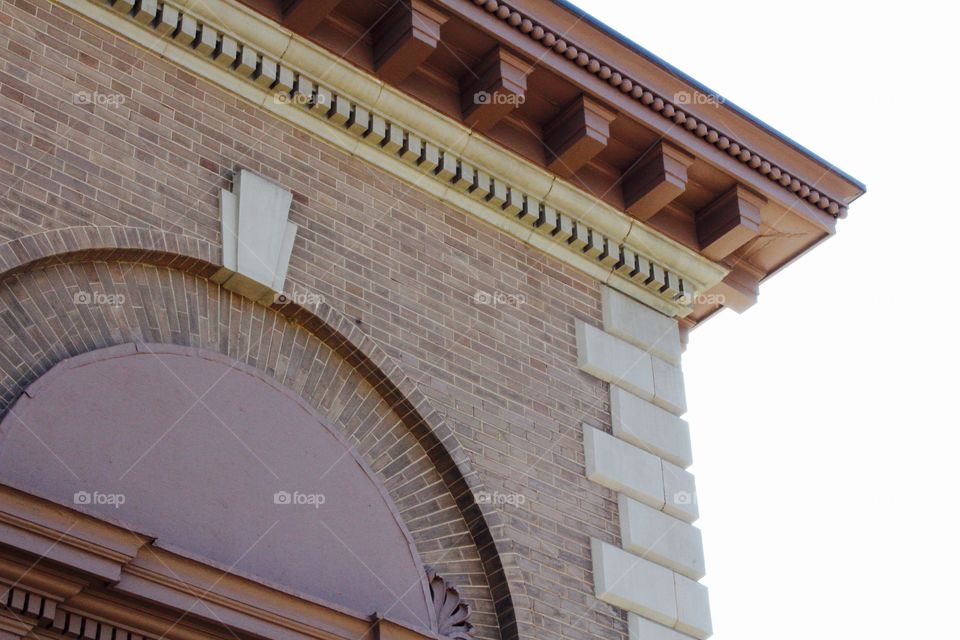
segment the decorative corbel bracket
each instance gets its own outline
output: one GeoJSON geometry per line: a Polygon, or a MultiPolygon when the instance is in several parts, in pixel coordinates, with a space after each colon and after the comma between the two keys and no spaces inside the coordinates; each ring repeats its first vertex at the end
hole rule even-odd
{"type": "Polygon", "coordinates": [[[705,294],[708,296],[714,294],[721,296],[722,304],[726,307],[732,309],[739,314],[744,312],[757,302],[759,294],[760,274],[749,272],[745,263],[741,262],[733,268],[723,280],[705,294]]]}
{"type": "Polygon", "coordinates": [[[341,0],[286,0],[284,4],[282,24],[289,29],[302,33],[309,34],[334,10],[341,0]]]}
{"type": "Polygon", "coordinates": [[[435,50],[440,40],[440,28],[447,21],[447,16],[422,0],[400,0],[376,25],[373,30],[374,50],[374,64],[378,74],[389,82],[398,83],[415,71],[435,50]]]}
{"type": "Polygon", "coordinates": [[[616,113],[582,93],[574,100],[555,118],[544,128],[544,137],[548,160],[548,169],[565,177],[569,177],[604,149],[607,145],[610,133],[610,125],[616,117],[616,113]]]}
{"type": "Polygon", "coordinates": [[[727,257],[759,234],[761,221],[761,209],[766,203],[766,199],[742,185],[738,184],[701,211],[696,214],[696,228],[702,254],[711,259],[719,261],[727,257]]]}
{"type": "Polygon", "coordinates": [[[665,142],[661,141],[643,158],[627,171],[623,177],[622,186],[626,210],[633,217],[642,221],[648,220],[685,191],[687,183],[687,168],[694,162],[694,157],[665,142]]]}
{"type": "Polygon", "coordinates": [[[527,85],[527,77],[532,70],[532,66],[503,47],[497,46],[487,54],[476,71],[471,70],[461,83],[461,106],[465,124],[478,131],[487,131],[503,118],[524,102],[527,85]]]}
{"type": "Polygon", "coordinates": [[[225,288],[267,306],[274,303],[276,296],[282,293],[298,225],[287,221],[292,195],[288,189],[245,169],[241,169],[235,174],[232,191],[221,190],[221,225],[223,244],[223,267],[213,278],[225,288]]]}

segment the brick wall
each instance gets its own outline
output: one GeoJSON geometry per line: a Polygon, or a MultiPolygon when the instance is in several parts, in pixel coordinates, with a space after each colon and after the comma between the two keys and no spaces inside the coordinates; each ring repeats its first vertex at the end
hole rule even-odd
{"type": "MultiPolygon", "coordinates": [[[[581,423],[610,430],[606,385],[577,370],[576,320],[600,325],[600,285],[547,257],[241,101],[197,79],[149,51],[138,48],[44,0],[19,0],[0,4],[0,243],[49,230],[88,225],[117,225],[170,232],[219,244],[219,189],[228,187],[231,170],[243,166],[277,181],[295,192],[291,220],[300,226],[288,278],[300,290],[316,292],[365,331],[427,395],[465,448],[485,488],[498,496],[522,496],[523,504],[493,504],[506,525],[500,535],[513,543],[524,580],[511,588],[528,597],[517,605],[522,638],[626,638],[626,617],[593,597],[591,537],[620,544],[615,494],[585,478],[581,423]]],[[[64,273],[81,274],[90,288],[105,287],[124,273],[152,293],[142,297],[144,308],[125,310],[114,326],[84,322],[59,337],[72,353],[147,333],[158,339],[188,344],[200,339],[189,323],[191,313],[174,311],[182,300],[188,309],[201,285],[189,277],[108,263],[52,268],[3,283],[0,317],[3,322],[6,384],[18,389],[53,363],[36,359],[40,317],[75,313],[64,273]],[[178,334],[175,320],[187,323],[178,334]]],[[[231,341],[232,313],[241,314],[239,299],[224,292],[230,312],[217,317],[216,340],[231,341]]],[[[479,622],[490,625],[490,607],[479,601],[479,622]]]]}

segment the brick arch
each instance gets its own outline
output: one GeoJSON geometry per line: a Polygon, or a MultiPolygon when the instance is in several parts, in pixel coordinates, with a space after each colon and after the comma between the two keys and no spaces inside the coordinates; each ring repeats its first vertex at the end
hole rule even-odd
{"type": "MultiPolygon", "coordinates": [[[[293,334],[301,332],[313,337],[338,357],[338,362],[323,369],[337,369],[336,376],[346,363],[349,373],[370,387],[414,439],[457,510],[477,554],[492,606],[486,634],[481,617],[478,637],[510,639],[518,637],[514,597],[524,597],[523,577],[515,562],[508,538],[496,534],[504,528],[499,514],[488,505],[480,505],[475,498],[483,489],[466,453],[447,424],[416,385],[369,335],[343,314],[324,303],[311,310],[290,301],[263,308],[221,288],[209,280],[219,269],[220,247],[202,239],[159,230],[117,226],[85,226],[53,230],[22,237],[0,245],[0,301],[10,307],[12,291],[4,291],[10,281],[29,277],[31,273],[49,270],[85,269],[95,278],[98,268],[108,269],[126,264],[130,273],[145,268],[179,273],[203,282],[229,300],[227,307],[241,307],[238,317],[244,314],[276,315],[293,334]]],[[[103,331],[93,338],[94,346],[64,345],[66,352],[35,353],[35,359],[10,366],[14,373],[0,378],[0,417],[5,413],[22,390],[60,360],[93,349],[129,341],[127,336],[106,336],[103,331]]],[[[423,517],[431,507],[442,508],[435,500],[427,500],[408,510],[411,518],[423,517]]],[[[417,464],[397,441],[397,458],[393,463],[417,464]]],[[[457,573],[464,559],[459,556],[451,560],[448,575],[457,573]]],[[[448,537],[457,532],[445,529],[435,533],[436,538],[448,537]]],[[[390,444],[379,442],[371,448],[372,454],[388,455],[376,449],[390,444]]],[[[190,344],[186,340],[172,337],[171,342],[190,344]]],[[[423,558],[423,539],[416,541],[423,558]]],[[[480,606],[473,617],[484,615],[480,606]]],[[[22,313],[29,313],[24,306],[17,303],[22,313]]],[[[230,346],[219,349],[227,356],[230,346]]]]}

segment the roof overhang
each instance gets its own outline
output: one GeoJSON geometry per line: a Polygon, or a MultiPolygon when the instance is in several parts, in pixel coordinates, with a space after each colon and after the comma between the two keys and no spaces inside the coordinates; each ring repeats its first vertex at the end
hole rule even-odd
{"type": "Polygon", "coordinates": [[[398,2],[315,0],[241,0],[246,9],[229,0],[180,4],[118,0],[102,10],[91,0],[59,0],[135,40],[142,37],[135,29],[149,29],[167,40],[163,54],[327,140],[642,301],[693,326],[726,305],[740,312],[755,301],[760,282],[830,236],[851,202],[864,192],[863,185],[572,6],[548,0],[405,0],[398,2]]]}

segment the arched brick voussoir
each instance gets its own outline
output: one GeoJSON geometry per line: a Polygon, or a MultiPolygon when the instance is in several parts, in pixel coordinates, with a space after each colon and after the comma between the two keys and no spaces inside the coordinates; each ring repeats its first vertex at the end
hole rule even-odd
{"type": "MultiPolygon", "coordinates": [[[[514,599],[525,595],[523,575],[516,562],[510,540],[503,534],[504,526],[499,513],[490,505],[478,503],[476,497],[484,488],[466,453],[452,431],[414,381],[404,374],[398,364],[360,327],[324,302],[312,310],[293,302],[273,304],[270,308],[290,322],[301,326],[335,351],[373,387],[416,439],[439,474],[455,502],[478,551],[494,601],[501,638],[507,640],[519,637],[514,599]]],[[[210,280],[220,269],[221,248],[205,240],[161,230],[118,226],[81,226],[52,230],[22,237],[0,244],[0,282],[21,273],[53,265],[96,261],[127,262],[174,269],[210,280]]]]}
{"type": "Polygon", "coordinates": [[[0,277],[6,278],[19,272],[43,267],[51,264],[99,260],[106,261],[126,261],[171,268],[209,279],[219,270],[221,248],[205,240],[165,231],[124,226],[82,226],[57,229],[25,236],[0,244],[0,277]]]}
{"type": "Polygon", "coordinates": [[[414,435],[437,470],[458,506],[483,562],[489,585],[496,605],[502,639],[518,637],[512,592],[522,585],[522,575],[513,558],[510,541],[502,534],[503,526],[499,514],[488,506],[477,502],[476,495],[483,490],[466,452],[457,442],[454,434],[417,386],[370,336],[354,323],[324,302],[313,312],[293,303],[273,307],[290,320],[299,323],[330,345],[374,387],[414,435]]]}

